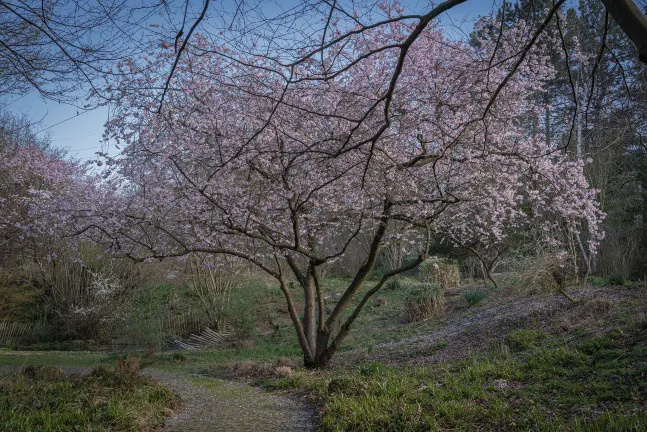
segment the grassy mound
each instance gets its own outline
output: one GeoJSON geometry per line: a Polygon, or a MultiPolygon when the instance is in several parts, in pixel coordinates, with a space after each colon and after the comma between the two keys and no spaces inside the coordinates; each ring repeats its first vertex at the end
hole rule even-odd
{"type": "Polygon", "coordinates": [[[67,431],[80,430],[107,431],[144,431],[151,430],[163,424],[165,416],[173,415],[173,411],[179,407],[179,399],[173,392],[152,379],[131,371],[127,373],[116,373],[104,366],[96,366],[90,373],[82,375],[67,374],[57,366],[25,366],[18,372],[4,377],[0,382],[0,430],[13,431],[67,431]]]}

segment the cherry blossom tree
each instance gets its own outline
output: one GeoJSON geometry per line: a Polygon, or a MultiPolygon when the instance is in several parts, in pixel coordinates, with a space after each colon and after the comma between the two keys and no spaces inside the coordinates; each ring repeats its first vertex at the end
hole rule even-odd
{"type": "Polygon", "coordinates": [[[61,233],[57,229],[69,215],[78,210],[74,203],[88,195],[85,186],[91,187],[91,179],[85,176],[85,169],[73,162],[63,159],[60,154],[50,151],[34,135],[27,135],[32,139],[25,141],[15,139],[23,137],[22,133],[4,135],[0,152],[0,262],[15,261],[18,257],[46,255],[49,251],[47,244],[48,236],[61,233]],[[56,208],[51,206],[56,202],[56,208]]]}
{"type": "MultiPolygon", "coordinates": [[[[397,5],[383,4],[386,24],[343,34],[342,41],[298,53],[299,60],[239,51],[196,34],[179,61],[172,43],[162,43],[146,61],[125,61],[120,68],[137,71],[111,90],[121,103],[105,134],[123,149],[119,156],[105,159],[104,180],[83,200],[76,200],[77,211],[63,220],[70,235],[89,235],[134,260],[162,259],[198,253],[230,256],[252,263],[274,277],[282,290],[307,367],[327,366],[365,305],[393,276],[413,268],[425,259],[431,237],[446,234],[458,242],[476,239],[486,244],[504,241],[507,227],[541,226],[547,241],[560,242],[556,227],[565,224],[574,230],[589,229],[592,250],[602,235],[599,226],[602,215],[584,178],[582,162],[571,162],[527,126],[525,119],[542,111],[531,96],[554,74],[546,55],[535,43],[542,31],[520,23],[502,37],[469,44],[446,37],[428,14],[416,23],[401,19],[397,5]],[[321,268],[343,257],[359,237],[368,239],[367,256],[334,306],[323,295],[321,268]],[[418,258],[372,281],[368,279],[382,250],[394,243],[411,245],[418,258]],[[174,70],[173,86],[167,87],[168,77],[163,66],[171,64],[174,70]],[[288,287],[295,279],[303,291],[299,300],[288,287]],[[159,89],[166,91],[164,105],[159,104],[159,89]]],[[[64,214],[66,203],[49,202],[49,214],[64,214]]],[[[479,25],[493,25],[485,19],[479,25]]]]}

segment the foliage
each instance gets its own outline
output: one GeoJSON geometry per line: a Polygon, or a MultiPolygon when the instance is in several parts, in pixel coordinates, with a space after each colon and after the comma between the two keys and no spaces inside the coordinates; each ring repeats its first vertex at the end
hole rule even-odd
{"type": "Polygon", "coordinates": [[[466,290],[463,294],[463,296],[470,306],[475,306],[481,303],[485,299],[487,295],[485,291],[476,289],[466,290]]]}
{"type": "Polygon", "coordinates": [[[393,278],[389,280],[385,286],[385,290],[390,291],[398,291],[402,289],[403,288],[403,284],[401,280],[397,278],[393,278]]]}
{"type": "Polygon", "coordinates": [[[606,281],[608,285],[617,286],[619,286],[624,285],[625,281],[622,275],[617,273],[616,273],[609,276],[606,281]]]}
{"type": "Polygon", "coordinates": [[[21,372],[5,377],[0,384],[0,430],[27,431],[43,430],[54,431],[85,430],[89,428],[99,431],[140,431],[151,430],[163,424],[165,416],[170,415],[179,405],[179,401],[173,392],[151,379],[138,374],[118,375],[104,366],[97,366],[88,374],[79,376],[67,374],[55,366],[28,366],[22,368],[21,372]]]}
{"type": "Polygon", "coordinates": [[[460,286],[460,270],[457,262],[448,258],[438,257],[430,257],[421,263],[419,267],[419,275],[423,281],[439,284],[443,289],[456,288],[460,286]]]}
{"type": "Polygon", "coordinates": [[[589,279],[590,284],[593,286],[604,286],[606,283],[605,279],[599,276],[591,276],[589,279]]]}
{"type": "Polygon", "coordinates": [[[405,301],[405,308],[408,322],[414,322],[423,321],[431,318],[441,313],[444,309],[445,302],[443,290],[440,285],[426,282],[419,282],[408,284],[408,292],[405,301]]]}

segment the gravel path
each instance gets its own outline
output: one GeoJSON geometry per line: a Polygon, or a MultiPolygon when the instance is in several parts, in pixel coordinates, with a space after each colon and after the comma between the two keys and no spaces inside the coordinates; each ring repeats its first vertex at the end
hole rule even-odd
{"type": "Polygon", "coordinates": [[[193,376],[148,369],[143,374],[154,377],[179,394],[183,402],[183,411],[178,415],[168,420],[163,431],[168,432],[255,431],[267,431],[306,432],[315,430],[315,412],[304,404],[286,396],[272,394],[244,384],[216,379],[208,377],[193,376]]]}

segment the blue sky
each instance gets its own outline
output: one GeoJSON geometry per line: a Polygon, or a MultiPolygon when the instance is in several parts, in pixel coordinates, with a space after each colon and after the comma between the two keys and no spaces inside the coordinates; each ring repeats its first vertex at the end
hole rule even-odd
{"type": "MultiPolygon", "coordinates": [[[[42,134],[50,133],[53,146],[67,149],[69,155],[84,161],[94,158],[94,153],[101,150],[101,139],[103,131],[103,124],[108,120],[109,112],[107,107],[102,107],[91,111],[83,112],[72,106],[49,101],[42,100],[36,92],[7,100],[7,109],[16,113],[25,114],[34,122],[40,122],[40,127],[36,128],[42,134]]],[[[469,32],[475,20],[479,16],[488,14],[492,10],[495,0],[470,0],[465,3],[455,7],[441,17],[442,26],[459,38],[461,32],[469,32]]],[[[406,0],[401,2],[407,10],[429,10],[428,1],[406,0]]],[[[112,147],[105,149],[111,154],[118,152],[112,147]]]]}

